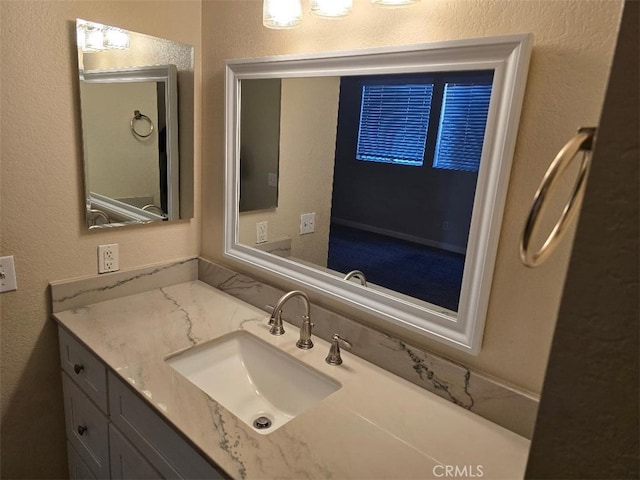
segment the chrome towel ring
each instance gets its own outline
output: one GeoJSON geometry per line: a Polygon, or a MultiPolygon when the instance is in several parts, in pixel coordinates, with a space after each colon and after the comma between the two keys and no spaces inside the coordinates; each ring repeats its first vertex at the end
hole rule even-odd
{"type": "Polygon", "coordinates": [[[100,217],[103,220],[103,224],[107,224],[111,223],[111,221],[107,214],[101,210],[95,208],[91,208],[87,210],[88,214],[93,216],[90,220],[92,223],[92,225],[98,225],[97,221],[100,217]]]}
{"type": "Polygon", "coordinates": [[[569,140],[556,156],[545,174],[541,183],[535,195],[533,204],[525,225],[520,244],[520,258],[527,267],[535,268],[544,262],[558,245],[570,222],[577,213],[585,190],[587,178],[591,162],[590,153],[597,128],[581,128],[576,136],[569,140]],[[572,192],[558,220],[540,249],[536,252],[532,251],[531,240],[539,227],[538,218],[545,205],[545,200],[549,191],[553,186],[559,177],[571,163],[580,150],[584,152],[579,172],[572,192]]]}
{"type": "Polygon", "coordinates": [[[144,205],[141,209],[144,211],[150,211],[159,215],[164,216],[165,216],[163,209],[153,204],[146,204],[148,205],[144,205]]]}
{"type": "Polygon", "coordinates": [[[147,116],[143,114],[138,110],[135,110],[130,122],[130,126],[131,130],[135,136],[142,138],[147,138],[152,134],[154,130],[154,126],[152,120],[147,116]],[[144,134],[138,132],[135,127],[137,121],[146,121],[149,125],[149,129],[148,133],[144,134]]]}

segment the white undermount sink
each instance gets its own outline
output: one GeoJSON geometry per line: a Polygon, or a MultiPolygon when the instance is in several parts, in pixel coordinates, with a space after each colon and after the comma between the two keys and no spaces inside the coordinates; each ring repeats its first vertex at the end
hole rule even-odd
{"type": "Polygon", "coordinates": [[[245,331],[235,331],[166,359],[170,366],[259,433],[269,434],[340,388],[340,384],[252,334],[245,331]]]}

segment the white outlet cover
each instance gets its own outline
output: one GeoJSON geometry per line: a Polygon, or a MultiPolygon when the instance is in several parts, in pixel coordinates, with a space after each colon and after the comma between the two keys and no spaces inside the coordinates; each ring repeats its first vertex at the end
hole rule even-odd
{"type": "Polygon", "coordinates": [[[312,213],[306,213],[301,215],[300,220],[300,234],[307,234],[315,232],[315,212],[312,213]]]}
{"type": "Polygon", "coordinates": [[[114,272],[119,270],[119,263],[118,244],[108,244],[104,245],[98,245],[98,273],[105,273],[114,272]]]}
{"type": "Polygon", "coordinates": [[[17,282],[15,270],[14,257],[12,256],[6,256],[4,257],[0,257],[0,293],[12,291],[17,290],[17,282]]]}

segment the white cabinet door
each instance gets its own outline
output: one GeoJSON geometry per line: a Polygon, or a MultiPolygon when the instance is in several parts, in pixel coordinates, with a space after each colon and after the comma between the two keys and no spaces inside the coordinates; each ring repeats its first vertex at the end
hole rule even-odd
{"type": "Polygon", "coordinates": [[[136,480],[159,479],[163,478],[160,474],[125,438],[111,423],[109,427],[110,454],[111,478],[121,480],[136,480]]]}
{"type": "Polygon", "coordinates": [[[67,446],[69,470],[69,476],[70,480],[96,480],[95,476],[71,444],[67,441],[67,446]]]}
{"type": "Polygon", "coordinates": [[[107,392],[106,369],[103,363],[92,353],[66,331],[62,328],[58,328],[61,360],[61,365],[64,370],[105,414],[108,413],[107,408],[107,392]]]}
{"type": "Polygon", "coordinates": [[[154,466],[165,478],[204,479],[223,479],[228,477],[209,462],[186,441],[144,401],[127,385],[109,371],[108,377],[111,421],[118,429],[154,466]]]}
{"type": "Polygon", "coordinates": [[[62,375],[67,439],[97,478],[110,478],[109,463],[108,420],[104,415],[88,398],[72,380],[63,371],[62,375]]]}

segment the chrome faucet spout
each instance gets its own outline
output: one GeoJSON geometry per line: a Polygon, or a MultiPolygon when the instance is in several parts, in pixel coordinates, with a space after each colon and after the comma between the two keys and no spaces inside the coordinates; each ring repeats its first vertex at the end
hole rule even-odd
{"type": "Polygon", "coordinates": [[[303,349],[309,349],[313,347],[313,343],[311,337],[313,324],[310,319],[310,302],[307,294],[299,290],[293,290],[282,296],[277,303],[270,317],[269,324],[272,325],[270,331],[273,335],[281,335],[284,331],[281,317],[283,308],[287,301],[296,296],[300,297],[303,301],[305,309],[302,325],[300,331],[300,337],[296,344],[297,347],[303,349]]]}
{"type": "Polygon", "coordinates": [[[359,270],[353,270],[351,271],[345,275],[344,280],[349,280],[352,278],[356,278],[360,280],[361,285],[366,287],[367,285],[366,278],[363,272],[359,270]]]}

